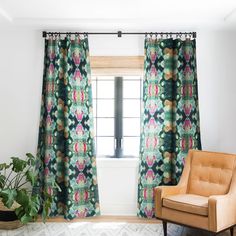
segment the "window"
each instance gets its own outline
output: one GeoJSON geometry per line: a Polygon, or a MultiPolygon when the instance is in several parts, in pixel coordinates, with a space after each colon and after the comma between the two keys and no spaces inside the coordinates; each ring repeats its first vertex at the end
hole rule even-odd
{"type": "Polygon", "coordinates": [[[108,157],[131,157],[139,155],[140,129],[141,98],[142,83],[141,76],[92,76],[93,108],[94,106],[94,122],[97,157],[107,156],[108,157]]]}

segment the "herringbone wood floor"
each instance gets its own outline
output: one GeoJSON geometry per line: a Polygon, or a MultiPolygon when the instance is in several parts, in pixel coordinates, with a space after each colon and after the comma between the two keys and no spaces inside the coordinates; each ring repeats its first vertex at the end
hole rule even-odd
{"type": "MultiPolygon", "coordinates": [[[[138,223],[143,223],[148,224],[146,223],[155,224],[161,224],[161,221],[154,219],[145,219],[133,216],[96,216],[98,217],[94,217],[83,219],[75,219],[70,222],[117,222],[138,223]]],[[[176,225],[173,226],[168,228],[168,236],[211,236],[211,234],[207,232],[201,230],[193,229],[176,225]]],[[[66,220],[61,217],[56,217],[48,220],[47,222],[67,222],[66,220]]],[[[230,234],[229,230],[219,234],[218,236],[230,236],[230,234]]],[[[234,234],[236,235],[236,233],[234,230],[234,234]]]]}

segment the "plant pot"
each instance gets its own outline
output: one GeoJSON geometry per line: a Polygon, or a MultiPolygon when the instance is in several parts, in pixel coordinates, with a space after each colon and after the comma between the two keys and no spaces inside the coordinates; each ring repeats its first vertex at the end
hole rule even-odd
{"type": "Polygon", "coordinates": [[[9,209],[3,205],[1,198],[0,200],[0,229],[5,229],[9,230],[10,229],[15,229],[23,226],[23,225],[17,217],[14,211],[18,206],[17,202],[16,204],[15,202],[12,207],[9,209]]]}

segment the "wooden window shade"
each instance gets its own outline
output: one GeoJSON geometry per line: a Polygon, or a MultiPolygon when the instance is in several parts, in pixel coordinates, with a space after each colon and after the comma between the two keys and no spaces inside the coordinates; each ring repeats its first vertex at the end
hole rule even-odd
{"type": "Polygon", "coordinates": [[[134,75],[141,75],[143,74],[144,66],[144,56],[91,56],[90,59],[92,74],[96,76],[100,75],[111,75],[115,76],[134,75]]]}

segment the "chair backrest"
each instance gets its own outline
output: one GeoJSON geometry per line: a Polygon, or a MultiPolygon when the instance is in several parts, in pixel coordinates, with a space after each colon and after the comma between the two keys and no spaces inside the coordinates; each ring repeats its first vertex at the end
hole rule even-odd
{"type": "Polygon", "coordinates": [[[191,158],[190,171],[188,183],[188,187],[187,192],[190,194],[195,194],[208,197],[212,195],[220,195],[228,193],[231,182],[233,171],[235,171],[236,155],[230,154],[212,152],[208,152],[195,150],[191,150],[189,153],[189,158],[191,158]]]}

